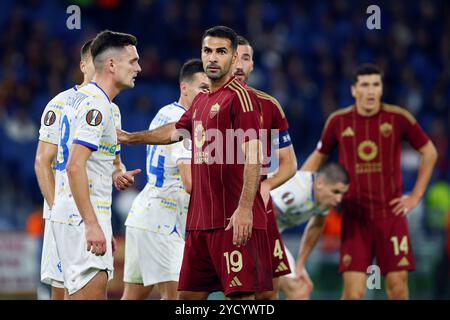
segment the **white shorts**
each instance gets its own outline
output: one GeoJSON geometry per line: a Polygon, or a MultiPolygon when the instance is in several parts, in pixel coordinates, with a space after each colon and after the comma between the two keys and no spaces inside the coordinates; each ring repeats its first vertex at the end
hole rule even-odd
{"type": "Polygon", "coordinates": [[[285,277],[290,278],[294,278],[296,277],[296,273],[295,269],[296,265],[296,262],[292,254],[286,246],[285,247],[285,253],[287,257],[289,264],[290,267],[291,265],[291,273],[284,275],[285,277]]]}
{"type": "Polygon", "coordinates": [[[169,235],[157,233],[137,228],[126,226],[125,252],[124,273],[124,282],[137,284],[141,284],[147,286],[169,281],[179,281],[179,276],[182,262],[184,247],[184,241],[178,233],[174,232],[169,235]]]}
{"type": "Polygon", "coordinates": [[[108,276],[108,281],[113,278],[112,233],[111,221],[105,222],[98,221],[104,233],[106,239],[107,249],[104,256],[97,256],[88,251],[85,235],[85,226],[83,222],[78,226],[60,223],[56,222],[52,222],[52,227],[63,267],[64,283],[70,295],[75,293],[82,288],[100,271],[106,271],[108,276]]]}
{"type": "Polygon", "coordinates": [[[51,226],[51,221],[45,218],[45,225],[43,242],[41,262],[41,282],[52,286],[58,288],[64,288],[64,280],[62,266],[58,253],[55,240],[51,226]]]}

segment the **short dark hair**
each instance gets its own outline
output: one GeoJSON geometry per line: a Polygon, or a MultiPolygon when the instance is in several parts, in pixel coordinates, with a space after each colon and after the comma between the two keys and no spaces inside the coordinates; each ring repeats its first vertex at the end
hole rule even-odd
{"type": "Polygon", "coordinates": [[[247,45],[251,46],[249,41],[244,37],[240,35],[238,35],[237,38],[238,45],[247,45]]]}
{"type": "Polygon", "coordinates": [[[350,180],[349,175],[347,171],[341,164],[333,162],[332,162],[322,166],[318,171],[318,176],[323,176],[328,183],[338,183],[340,182],[346,185],[349,184],[350,180]]]}
{"type": "Polygon", "coordinates": [[[232,29],[228,27],[224,26],[215,26],[205,31],[202,37],[202,43],[207,36],[214,37],[229,39],[230,40],[233,51],[236,51],[238,43],[237,42],[237,36],[236,32],[232,29]]]}
{"type": "Polygon", "coordinates": [[[91,52],[91,46],[94,39],[90,39],[84,43],[81,48],[80,53],[80,59],[84,61],[91,52]]]}
{"type": "Polygon", "coordinates": [[[379,67],[373,64],[367,63],[366,63],[359,66],[358,67],[353,75],[352,84],[356,84],[358,80],[358,77],[362,75],[370,75],[377,74],[381,76],[382,79],[383,77],[383,73],[379,67]]]}
{"type": "Polygon", "coordinates": [[[203,64],[201,60],[199,59],[188,59],[183,65],[180,70],[179,75],[179,82],[186,81],[191,81],[194,74],[201,72],[203,73],[204,71],[203,64]]]}
{"type": "Polygon", "coordinates": [[[125,46],[130,45],[137,46],[137,41],[136,37],[130,34],[115,32],[108,30],[104,30],[97,35],[93,41],[91,45],[91,52],[93,60],[99,55],[105,51],[111,48],[121,48],[125,46]]]}

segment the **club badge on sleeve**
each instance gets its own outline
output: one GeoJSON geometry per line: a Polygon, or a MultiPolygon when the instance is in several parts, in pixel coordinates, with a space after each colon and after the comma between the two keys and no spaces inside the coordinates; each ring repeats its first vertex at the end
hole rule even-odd
{"type": "Polygon", "coordinates": [[[93,109],[86,114],[86,121],[89,125],[93,126],[97,126],[101,124],[102,120],[102,114],[99,110],[93,109]]]}

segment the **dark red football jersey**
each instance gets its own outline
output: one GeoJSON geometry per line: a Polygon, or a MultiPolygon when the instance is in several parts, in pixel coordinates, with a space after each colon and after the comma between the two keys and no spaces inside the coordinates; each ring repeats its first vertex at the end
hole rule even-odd
{"type": "MultiPolygon", "coordinates": [[[[281,106],[277,100],[273,97],[264,92],[251,88],[256,94],[261,106],[262,114],[262,124],[261,126],[264,132],[261,136],[263,140],[263,150],[264,154],[263,163],[263,168],[270,168],[270,163],[272,147],[275,147],[281,149],[292,144],[288,131],[288,122],[281,106]]],[[[264,170],[263,180],[266,178],[267,170],[264,170]]]]}
{"type": "Polygon", "coordinates": [[[380,112],[370,117],[365,117],[358,114],[354,105],[333,113],[326,122],[317,150],[324,154],[330,154],[335,147],[339,148],[339,162],[348,170],[350,177],[350,187],[343,200],[342,205],[343,212],[356,216],[374,218],[385,218],[393,215],[389,201],[402,195],[401,154],[401,144],[403,140],[407,141],[417,150],[424,146],[429,139],[412,115],[405,109],[383,103],[380,112]]]}
{"type": "MultiPolygon", "coordinates": [[[[184,114],[176,124],[176,129],[185,129],[190,132],[192,139],[192,188],[187,220],[187,230],[205,230],[227,227],[230,218],[238,206],[243,184],[244,160],[241,148],[242,143],[259,137],[259,131],[261,127],[261,116],[260,105],[254,92],[246,87],[241,81],[232,77],[223,87],[212,93],[201,93],[197,95],[188,111],[184,114]]],[[[266,229],[266,216],[262,198],[258,190],[253,207],[253,229],[266,229]]]]}

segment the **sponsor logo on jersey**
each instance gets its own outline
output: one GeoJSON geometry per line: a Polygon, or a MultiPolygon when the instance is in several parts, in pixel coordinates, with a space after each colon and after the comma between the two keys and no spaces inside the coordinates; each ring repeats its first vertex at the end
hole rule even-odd
{"type": "Polygon", "coordinates": [[[391,124],[387,122],[386,122],[380,125],[380,131],[383,137],[388,137],[392,134],[393,128],[391,124]]]}
{"type": "Polygon", "coordinates": [[[101,124],[102,120],[102,115],[100,111],[96,109],[91,109],[86,115],[86,121],[89,125],[93,126],[97,126],[101,124]]]}
{"type": "Polygon", "coordinates": [[[359,158],[365,161],[370,161],[374,159],[377,156],[378,152],[378,148],[376,144],[372,141],[370,140],[366,140],[361,142],[358,146],[357,150],[359,158]]]}
{"type": "Polygon", "coordinates": [[[287,205],[291,205],[294,201],[295,197],[293,193],[289,191],[287,192],[285,192],[282,196],[282,198],[281,196],[283,202],[287,205]]]}
{"type": "Polygon", "coordinates": [[[288,268],[284,262],[280,262],[280,263],[276,269],[275,271],[276,273],[288,270],[288,268]]]}
{"type": "Polygon", "coordinates": [[[402,267],[403,266],[409,266],[409,262],[407,258],[405,257],[404,257],[399,261],[398,266],[402,267]]]}
{"type": "Polygon", "coordinates": [[[220,109],[220,105],[217,103],[213,104],[210,110],[210,117],[211,119],[214,118],[219,111],[220,109]]]}
{"type": "Polygon", "coordinates": [[[206,138],[206,134],[203,125],[200,123],[196,125],[194,132],[194,139],[195,147],[197,148],[201,148],[205,142],[206,138]]]}
{"type": "Polygon", "coordinates": [[[348,267],[350,265],[352,258],[350,255],[346,254],[345,254],[342,259],[342,262],[345,267],[348,267]]]}
{"type": "Polygon", "coordinates": [[[348,127],[342,132],[342,136],[345,137],[350,137],[355,135],[354,132],[351,127],[348,127]]]}
{"type": "Polygon", "coordinates": [[[236,275],[231,281],[229,287],[243,286],[242,285],[242,284],[236,275]]]}
{"type": "Polygon", "coordinates": [[[46,126],[50,126],[55,123],[56,118],[56,114],[52,111],[51,110],[47,112],[44,119],[44,125],[46,126]]]}

